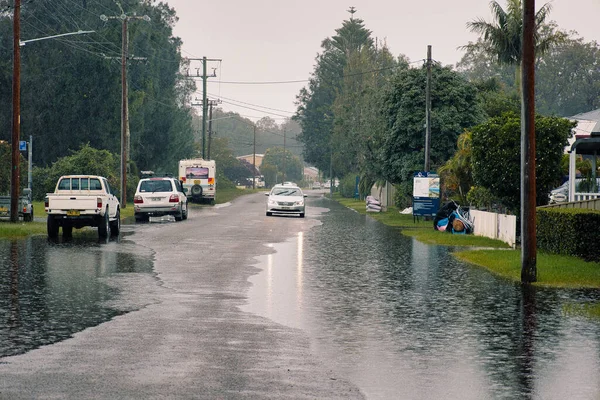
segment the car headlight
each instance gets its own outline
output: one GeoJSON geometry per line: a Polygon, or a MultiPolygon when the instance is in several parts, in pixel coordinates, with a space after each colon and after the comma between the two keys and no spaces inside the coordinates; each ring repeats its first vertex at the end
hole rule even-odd
{"type": "Polygon", "coordinates": [[[296,206],[301,206],[305,203],[301,200],[299,201],[297,201],[293,204],[296,206]]]}
{"type": "Polygon", "coordinates": [[[272,206],[277,205],[277,202],[273,200],[269,199],[268,201],[268,205],[272,206]]]}

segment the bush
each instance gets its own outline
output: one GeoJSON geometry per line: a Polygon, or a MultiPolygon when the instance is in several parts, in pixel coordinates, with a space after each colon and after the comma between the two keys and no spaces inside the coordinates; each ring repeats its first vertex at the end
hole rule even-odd
{"type": "Polygon", "coordinates": [[[536,217],[536,224],[537,246],[540,250],[544,250],[555,254],[568,255],[579,257],[587,261],[600,261],[600,247],[596,246],[600,239],[600,230],[597,229],[600,224],[600,211],[581,209],[573,209],[543,208],[537,210],[536,217]]]}
{"type": "Polygon", "coordinates": [[[494,198],[491,192],[487,188],[481,187],[471,187],[466,197],[469,204],[477,208],[483,208],[490,209],[494,198]]]}
{"type": "Polygon", "coordinates": [[[355,192],[357,174],[353,173],[350,173],[341,179],[339,186],[339,191],[342,197],[349,198],[354,198],[355,192]]]}
{"type": "Polygon", "coordinates": [[[413,181],[414,180],[409,180],[411,181],[406,181],[395,185],[396,191],[394,198],[394,202],[397,209],[402,210],[408,207],[412,206],[413,181]]]}

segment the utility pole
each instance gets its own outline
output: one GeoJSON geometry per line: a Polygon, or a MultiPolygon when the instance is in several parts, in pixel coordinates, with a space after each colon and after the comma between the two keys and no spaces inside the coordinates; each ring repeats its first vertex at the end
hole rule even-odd
{"type": "Polygon", "coordinates": [[[535,40],[534,36],[535,28],[535,0],[523,0],[523,33],[521,71],[522,71],[521,92],[522,99],[521,104],[521,245],[522,249],[521,260],[521,282],[527,284],[537,282],[537,268],[536,264],[537,252],[536,227],[536,201],[535,144],[535,40]]]}
{"type": "Polygon", "coordinates": [[[18,204],[20,184],[20,153],[19,149],[20,135],[20,14],[21,0],[14,0],[13,37],[13,86],[12,84],[13,96],[12,129],[12,141],[11,146],[12,151],[11,188],[10,222],[18,222],[18,204]]]}
{"type": "Polygon", "coordinates": [[[142,19],[147,22],[151,21],[148,15],[140,16],[135,15],[131,16],[126,15],[120,4],[117,3],[121,10],[121,15],[108,17],[101,14],[100,19],[105,22],[111,19],[120,19],[122,23],[122,47],[121,64],[122,86],[121,129],[121,162],[120,166],[121,174],[121,183],[120,198],[121,208],[126,208],[126,204],[127,198],[126,194],[127,184],[127,169],[129,158],[129,144],[130,136],[129,125],[128,102],[127,69],[127,60],[129,59],[128,50],[128,21],[131,19],[142,19]]]}
{"type": "Polygon", "coordinates": [[[253,183],[253,189],[257,188],[256,187],[256,126],[254,123],[253,128],[253,169],[252,174],[253,172],[253,179],[252,177],[253,183]]]}
{"type": "Polygon", "coordinates": [[[425,140],[425,154],[424,171],[429,173],[430,165],[430,158],[431,136],[431,77],[432,73],[431,69],[432,65],[431,50],[432,45],[427,45],[427,59],[426,66],[427,70],[426,81],[426,118],[425,125],[426,129],[425,140]]]}
{"type": "Polygon", "coordinates": [[[202,62],[203,66],[203,72],[201,76],[197,73],[197,77],[201,77],[203,81],[202,106],[202,158],[205,159],[206,125],[208,109],[207,96],[207,78],[212,77],[216,77],[216,68],[213,68],[213,72],[212,75],[207,75],[207,62],[220,62],[222,59],[209,59],[205,56],[201,58],[188,58],[188,60],[193,61],[198,61],[202,62]]]}
{"type": "Polygon", "coordinates": [[[283,157],[283,170],[282,183],[285,182],[286,172],[286,129],[284,126],[283,131],[284,136],[283,157]]]}
{"type": "Polygon", "coordinates": [[[210,160],[211,146],[212,132],[213,134],[212,125],[213,120],[212,116],[213,106],[219,105],[220,101],[221,100],[208,100],[209,112],[209,118],[208,123],[209,121],[208,134],[208,140],[207,159],[210,160]]]}

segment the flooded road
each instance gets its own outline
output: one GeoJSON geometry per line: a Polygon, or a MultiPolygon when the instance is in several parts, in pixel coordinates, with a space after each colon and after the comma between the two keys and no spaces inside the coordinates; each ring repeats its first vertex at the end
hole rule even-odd
{"type": "Polygon", "coordinates": [[[275,253],[259,257],[257,266],[263,271],[250,278],[249,304],[241,310],[257,313],[274,321],[306,332],[310,338],[312,350],[341,375],[358,386],[368,399],[481,399],[486,398],[585,399],[600,398],[600,321],[569,311],[600,300],[599,290],[558,290],[535,288],[528,290],[495,277],[480,269],[455,261],[448,247],[425,245],[377,222],[326,200],[313,203],[332,210],[321,215],[322,224],[283,243],[272,245],[275,253]]]}
{"type": "Polygon", "coordinates": [[[208,398],[448,399],[600,399],[600,322],[579,311],[600,301],[599,290],[557,290],[537,288],[527,290],[455,260],[451,248],[423,244],[375,221],[311,193],[306,218],[265,217],[264,194],[247,195],[226,206],[194,209],[187,221],[126,225],[120,238],[101,243],[88,237],[50,243],[44,236],[15,241],[0,240],[0,396],[13,399],[46,398],[208,398]]]}
{"type": "Polygon", "coordinates": [[[41,346],[61,341],[86,328],[95,326],[127,311],[138,308],[140,304],[129,304],[122,299],[117,302],[119,295],[119,285],[135,281],[131,279],[136,274],[139,286],[145,281],[152,281],[152,262],[149,252],[113,240],[108,243],[97,243],[93,240],[76,238],[68,241],[49,242],[45,236],[35,236],[24,240],[0,241],[0,322],[0,357],[21,354],[41,346]]]}

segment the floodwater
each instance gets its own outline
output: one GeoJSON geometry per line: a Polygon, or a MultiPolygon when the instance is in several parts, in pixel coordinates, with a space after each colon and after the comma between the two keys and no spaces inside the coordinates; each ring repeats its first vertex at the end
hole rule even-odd
{"type": "Polygon", "coordinates": [[[371,399],[600,399],[600,322],[579,311],[600,301],[600,290],[561,290],[523,287],[495,277],[483,270],[455,260],[451,254],[452,248],[423,244],[371,219],[324,199],[308,204],[331,209],[318,217],[322,224],[283,243],[273,245],[275,253],[257,258],[262,272],[250,278],[249,304],[242,309],[305,332],[311,340],[313,352],[340,375],[354,383],[371,399]]]}
{"type": "Polygon", "coordinates": [[[108,242],[99,242],[86,238],[51,242],[44,236],[35,236],[22,240],[0,240],[0,322],[0,357],[21,354],[38,347],[63,340],[86,328],[95,326],[125,312],[140,308],[144,304],[131,304],[119,298],[119,294],[125,286],[128,292],[143,292],[143,286],[154,280],[151,255],[143,249],[135,249],[132,245],[112,239],[108,242]]]}

